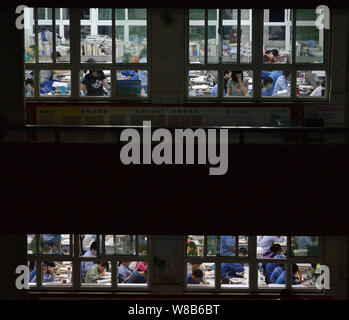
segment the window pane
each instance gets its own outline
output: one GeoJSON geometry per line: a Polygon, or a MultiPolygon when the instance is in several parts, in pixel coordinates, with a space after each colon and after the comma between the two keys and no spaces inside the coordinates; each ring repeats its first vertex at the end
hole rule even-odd
{"type": "Polygon", "coordinates": [[[112,9],[105,9],[99,8],[98,11],[98,20],[111,20],[112,18],[112,9]]]}
{"type": "Polygon", "coordinates": [[[37,284],[36,278],[33,277],[36,275],[36,264],[34,260],[30,260],[29,262],[28,260],[29,274],[29,278],[28,280],[30,289],[31,287],[35,287],[37,284]]]}
{"type": "Polygon", "coordinates": [[[264,29],[263,52],[263,59],[264,63],[291,63],[292,43],[292,26],[291,13],[289,9],[287,9],[285,14],[285,9],[275,9],[271,10],[267,9],[268,10],[264,10],[264,29]]]}
{"type": "Polygon", "coordinates": [[[290,97],[291,89],[290,91],[291,79],[291,72],[289,71],[273,70],[275,71],[269,70],[262,70],[262,97],[290,97]]]}
{"type": "Polygon", "coordinates": [[[139,235],[138,238],[138,251],[139,255],[148,255],[148,236],[146,235],[139,235]]]}
{"type": "Polygon", "coordinates": [[[275,258],[281,259],[285,258],[285,254],[287,249],[287,237],[285,236],[257,236],[257,258],[264,258],[262,259],[275,258]]]}
{"type": "Polygon", "coordinates": [[[218,97],[218,72],[214,70],[190,70],[188,76],[188,93],[189,97],[218,97]]]}
{"type": "Polygon", "coordinates": [[[240,55],[240,62],[243,63],[251,63],[252,61],[252,23],[249,19],[251,9],[242,9],[241,12],[241,34],[240,55]]]}
{"type": "Polygon", "coordinates": [[[217,246],[218,242],[217,240],[217,236],[207,236],[207,256],[216,256],[217,254],[217,246]]]}
{"type": "Polygon", "coordinates": [[[203,286],[206,288],[214,288],[215,286],[215,264],[213,263],[205,263],[207,262],[201,263],[194,262],[192,263],[187,263],[187,280],[186,278],[187,287],[194,287],[203,286]]]}
{"type": "Polygon", "coordinates": [[[233,288],[236,289],[240,288],[241,289],[250,287],[249,286],[249,266],[248,264],[240,263],[222,263],[221,266],[221,287],[225,289],[229,289],[233,288]]]}
{"type": "Polygon", "coordinates": [[[102,243],[102,237],[100,234],[99,239],[99,245],[97,245],[97,235],[95,234],[81,234],[80,236],[79,234],[80,242],[80,256],[89,257],[97,256],[97,252],[101,253],[102,243]]]}
{"type": "Polygon", "coordinates": [[[36,53],[34,29],[35,24],[34,21],[34,9],[32,8],[25,8],[24,11],[24,26],[25,48],[25,63],[35,63],[35,53],[36,53]]]}
{"type": "Polygon", "coordinates": [[[34,234],[27,234],[27,254],[36,254],[36,235],[34,234]]]}
{"type": "Polygon", "coordinates": [[[296,27],[296,63],[323,63],[324,47],[324,25],[323,21],[320,26],[316,26],[317,15],[315,9],[300,9],[302,10],[297,10],[296,15],[297,24],[296,27]]]}
{"type": "Polygon", "coordinates": [[[81,90],[80,92],[81,96],[95,96],[93,97],[102,96],[110,96],[111,87],[110,78],[110,70],[85,70],[80,72],[81,90]]]}
{"type": "Polygon", "coordinates": [[[85,8],[81,9],[81,20],[90,20],[90,9],[88,8],[85,8]]]}
{"type": "Polygon", "coordinates": [[[241,256],[248,256],[248,237],[247,235],[245,236],[240,236],[238,237],[239,241],[239,251],[238,255],[241,256]]]}
{"type": "Polygon", "coordinates": [[[102,260],[95,260],[91,261],[81,261],[81,282],[82,286],[87,287],[111,287],[111,267],[112,265],[110,261],[102,260]]]}
{"type": "Polygon", "coordinates": [[[137,22],[133,23],[137,25],[133,25],[128,21],[127,23],[124,18],[120,12],[119,13],[120,9],[116,9],[116,22],[115,20],[116,28],[116,63],[147,63],[147,30],[146,9],[134,9],[137,10],[141,10],[137,13],[133,13],[139,18],[137,22]]]}
{"type": "Polygon", "coordinates": [[[120,261],[118,264],[118,271],[117,282],[119,287],[134,287],[136,286],[147,287],[148,277],[148,267],[146,261],[120,261]]]}
{"type": "Polygon", "coordinates": [[[72,261],[46,261],[42,263],[42,282],[43,286],[71,286],[72,284],[72,261]]]}
{"type": "Polygon", "coordinates": [[[112,23],[111,19],[102,21],[107,24],[104,26],[98,26],[94,23],[88,26],[86,22],[81,21],[81,62],[94,63],[112,63],[112,31],[111,27],[112,23]]]}
{"type": "Polygon", "coordinates": [[[224,97],[248,97],[253,96],[253,72],[249,70],[242,71],[238,71],[226,70],[224,73],[224,97]]]}
{"type": "Polygon", "coordinates": [[[117,70],[117,96],[134,96],[147,97],[148,83],[148,75],[147,70],[117,70]]]}
{"type": "MultiPolygon", "coordinates": [[[[52,19],[47,19],[43,21],[38,20],[38,29],[37,33],[39,46],[39,62],[46,63],[52,63],[51,55],[53,51],[53,26],[52,19]]],[[[47,12],[52,14],[52,9],[48,8],[47,7],[47,12]]]]}
{"type": "Polygon", "coordinates": [[[146,20],[147,18],[147,10],[145,9],[128,9],[128,19],[131,20],[146,20]]]}
{"type": "Polygon", "coordinates": [[[314,256],[314,257],[318,256],[319,252],[318,253],[319,240],[317,236],[295,236],[291,237],[291,256],[314,256]]]}
{"type": "Polygon", "coordinates": [[[24,85],[25,89],[25,95],[26,97],[30,97],[34,96],[35,91],[34,73],[32,70],[25,70],[25,81],[24,85]]]}
{"type": "Polygon", "coordinates": [[[204,236],[193,235],[189,235],[187,239],[187,256],[203,256],[204,246],[204,236]]]}
{"type": "Polygon", "coordinates": [[[286,265],[281,263],[275,262],[270,262],[266,263],[259,263],[258,272],[258,288],[266,289],[285,288],[286,280],[287,276],[286,275],[286,265]]]}
{"type": "MultiPolygon", "coordinates": [[[[38,8],[38,18],[39,20],[43,20],[47,19],[46,14],[46,8],[38,8]]],[[[26,9],[28,9],[27,7],[26,9]]]]}
{"type": "Polygon", "coordinates": [[[205,14],[205,10],[201,9],[190,9],[189,12],[189,63],[204,63],[205,43],[205,19],[204,21],[205,14]]]}
{"type": "Polygon", "coordinates": [[[60,254],[69,255],[70,251],[70,235],[68,234],[41,234],[40,237],[39,250],[40,248],[40,254],[60,254]]]}
{"type": "Polygon", "coordinates": [[[236,237],[234,236],[228,236],[224,235],[220,237],[220,255],[223,256],[235,256],[235,249],[236,237]]]}
{"type": "Polygon", "coordinates": [[[237,63],[237,42],[238,38],[237,23],[237,9],[225,9],[223,10],[222,33],[222,50],[223,62],[232,63],[237,63]]]}
{"type": "Polygon", "coordinates": [[[64,20],[58,21],[56,21],[56,51],[58,55],[62,55],[58,61],[60,63],[69,63],[70,61],[70,30],[69,13],[69,9],[63,9],[65,13],[64,20]]]}
{"type": "Polygon", "coordinates": [[[116,19],[119,20],[125,20],[125,9],[116,9],[116,19]]]}
{"type": "Polygon", "coordinates": [[[219,36],[218,32],[219,24],[219,14],[217,9],[211,9],[213,10],[208,10],[208,63],[218,63],[219,61],[219,53],[220,55],[219,48],[219,36]]]}
{"type": "Polygon", "coordinates": [[[297,289],[317,289],[317,287],[316,283],[317,279],[320,275],[320,264],[301,263],[297,263],[293,265],[292,280],[292,288],[297,289]]]}
{"type": "Polygon", "coordinates": [[[40,70],[40,96],[70,96],[71,92],[71,70],[40,70]]]}

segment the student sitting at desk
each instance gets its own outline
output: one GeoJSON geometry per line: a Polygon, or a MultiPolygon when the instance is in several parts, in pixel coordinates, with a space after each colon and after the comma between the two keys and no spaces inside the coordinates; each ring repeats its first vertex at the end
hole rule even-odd
{"type": "Polygon", "coordinates": [[[147,270],[143,270],[145,271],[136,271],[132,273],[127,283],[147,283],[147,270]]]}
{"type": "MultiPolygon", "coordinates": [[[[237,274],[245,271],[243,264],[239,263],[222,263],[221,268],[221,274],[222,284],[229,284],[229,279],[232,278],[240,278],[244,276],[237,274]]],[[[247,250],[244,248],[240,248],[238,254],[240,257],[243,256],[247,256],[247,250]]]]}
{"type": "MultiPolygon", "coordinates": [[[[297,264],[293,264],[292,267],[292,284],[294,285],[301,284],[302,280],[301,274],[299,271],[297,264]],[[295,276],[298,274],[298,277],[295,276]]],[[[285,284],[286,282],[286,272],[284,269],[280,275],[275,282],[277,284],[285,284]]]]}
{"type": "Polygon", "coordinates": [[[278,78],[275,84],[274,90],[273,92],[273,96],[278,94],[278,92],[288,90],[288,82],[290,79],[290,71],[283,71],[283,75],[278,78]]]}
{"type": "Polygon", "coordinates": [[[234,236],[221,236],[220,255],[223,256],[235,256],[235,241],[234,236]]]}
{"type": "MultiPolygon", "coordinates": [[[[43,262],[42,267],[42,283],[50,282],[54,282],[55,280],[55,276],[52,269],[53,263],[43,262]]],[[[29,280],[29,282],[35,283],[36,281],[37,271],[35,268],[30,275],[29,280]]]]}
{"type": "MultiPolygon", "coordinates": [[[[83,282],[85,279],[85,277],[88,271],[94,264],[94,262],[92,261],[83,261],[81,264],[81,275],[83,282]]],[[[96,241],[95,241],[91,243],[90,248],[83,256],[84,257],[96,257],[97,255],[97,246],[96,241]]]]}
{"type": "Polygon", "coordinates": [[[243,72],[241,71],[232,71],[232,76],[229,80],[227,84],[227,92],[226,96],[244,96],[249,95],[248,90],[248,80],[247,78],[243,79],[243,72]]]}
{"type": "Polygon", "coordinates": [[[36,49],[35,45],[30,45],[29,47],[25,49],[25,63],[34,63],[35,61],[35,47],[36,49]]]}
{"type": "Polygon", "coordinates": [[[263,70],[262,72],[263,86],[262,92],[262,96],[272,96],[277,79],[281,76],[282,76],[282,71],[278,70],[273,71],[271,72],[263,70]]]}
{"type": "Polygon", "coordinates": [[[264,59],[264,63],[269,63],[267,64],[275,63],[279,63],[279,60],[277,58],[279,55],[279,53],[277,49],[274,49],[270,50],[266,50],[263,57],[264,59]]]}
{"type": "MultiPolygon", "coordinates": [[[[263,257],[264,258],[270,258],[279,259],[283,259],[284,257],[281,253],[282,248],[281,247],[279,244],[273,244],[270,249],[270,253],[263,257]]],[[[277,265],[276,263],[270,263],[267,263],[264,268],[265,272],[265,279],[266,283],[269,283],[270,282],[270,278],[277,265]]]]}
{"type": "Polygon", "coordinates": [[[106,269],[107,271],[109,266],[108,261],[99,261],[101,262],[97,262],[97,264],[93,265],[88,271],[85,278],[85,283],[96,283],[99,278],[103,276],[104,276],[106,269]]]}
{"type": "Polygon", "coordinates": [[[187,283],[190,284],[200,284],[202,281],[203,273],[201,269],[194,269],[191,274],[188,275],[187,279],[187,283]]]}
{"type": "Polygon", "coordinates": [[[120,262],[120,264],[118,268],[118,278],[120,283],[124,283],[128,281],[132,273],[132,269],[129,268],[130,262],[128,261],[123,261],[125,262],[120,262]]]}
{"type": "Polygon", "coordinates": [[[313,91],[310,95],[311,96],[321,97],[323,94],[324,89],[325,91],[325,80],[324,82],[323,80],[318,82],[318,85],[313,91]]]}
{"type": "Polygon", "coordinates": [[[107,90],[111,89],[106,80],[106,78],[103,72],[103,71],[94,70],[90,70],[88,74],[86,75],[82,81],[81,85],[81,89],[83,92],[85,96],[104,96],[104,92],[103,87],[107,90]]]}

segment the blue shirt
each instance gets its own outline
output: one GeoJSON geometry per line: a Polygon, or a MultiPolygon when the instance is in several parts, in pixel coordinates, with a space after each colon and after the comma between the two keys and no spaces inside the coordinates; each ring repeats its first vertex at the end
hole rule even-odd
{"type": "MultiPolygon", "coordinates": [[[[55,275],[50,273],[45,273],[47,274],[44,274],[42,279],[42,283],[50,282],[54,282],[55,280],[55,275]]],[[[33,275],[30,282],[35,283],[36,281],[36,271],[37,270],[33,270],[32,274],[35,271],[35,275],[34,273],[33,275]]]]}
{"type": "MultiPolygon", "coordinates": [[[[88,271],[95,263],[92,261],[83,261],[81,264],[81,275],[83,280],[84,280],[86,275],[88,271]]],[[[94,254],[90,251],[92,250],[88,250],[83,256],[84,257],[96,257],[96,254],[94,254]]]]}
{"type": "Polygon", "coordinates": [[[282,76],[282,71],[278,70],[270,72],[266,71],[262,71],[262,77],[263,79],[268,76],[269,77],[273,80],[273,84],[272,84],[271,88],[267,89],[262,88],[262,96],[272,96],[277,79],[281,76],[282,76]]]}
{"type": "Polygon", "coordinates": [[[235,256],[235,240],[233,236],[221,236],[221,240],[220,255],[223,256],[235,256]]]}
{"type": "Polygon", "coordinates": [[[146,283],[147,281],[147,279],[140,273],[136,271],[136,272],[133,273],[130,278],[128,282],[126,283],[146,283]]]}
{"type": "Polygon", "coordinates": [[[297,249],[307,249],[308,247],[312,247],[317,246],[317,243],[312,241],[312,238],[309,236],[295,236],[296,246],[297,244],[297,249]]]}
{"type": "Polygon", "coordinates": [[[121,70],[120,72],[124,77],[128,78],[130,75],[132,79],[133,76],[135,76],[136,72],[133,70],[121,70]]]}
{"type": "Polygon", "coordinates": [[[43,235],[43,239],[50,247],[53,243],[57,243],[58,241],[58,235],[56,234],[43,234],[42,237],[43,235]]]}
{"type": "Polygon", "coordinates": [[[276,236],[263,236],[263,238],[258,242],[258,246],[261,247],[262,247],[263,253],[263,255],[267,253],[268,252],[270,248],[273,243],[280,243],[284,241],[284,237],[282,235],[280,238],[276,236]]]}
{"type": "MultiPolygon", "coordinates": [[[[286,271],[283,271],[278,278],[275,283],[278,284],[285,284],[286,282],[286,271]]],[[[293,285],[297,284],[301,284],[300,283],[295,276],[292,275],[292,283],[293,285]]]]}
{"type": "Polygon", "coordinates": [[[237,273],[240,273],[245,271],[244,267],[242,264],[238,263],[222,263],[221,268],[221,274],[222,280],[227,278],[226,277],[228,276],[229,278],[238,277],[237,273]]]}
{"type": "Polygon", "coordinates": [[[202,279],[201,277],[199,280],[194,280],[191,278],[191,274],[189,274],[187,278],[187,283],[190,284],[201,284],[199,283],[203,280],[202,279]]]}
{"type": "Polygon", "coordinates": [[[273,95],[275,95],[280,91],[288,90],[287,89],[287,80],[284,75],[280,76],[277,80],[274,88],[273,95]]]}
{"type": "Polygon", "coordinates": [[[118,267],[118,272],[119,282],[121,283],[125,283],[126,279],[132,272],[132,271],[129,267],[122,264],[118,267]]]}

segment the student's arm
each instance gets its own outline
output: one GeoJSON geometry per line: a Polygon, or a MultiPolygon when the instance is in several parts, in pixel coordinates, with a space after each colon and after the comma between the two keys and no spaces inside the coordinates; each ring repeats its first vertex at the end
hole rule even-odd
{"type": "Polygon", "coordinates": [[[241,88],[242,92],[246,95],[248,93],[248,89],[244,84],[241,78],[241,74],[240,74],[238,75],[237,76],[238,82],[241,88]]]}
{"type": "Polygon", "coordinates": [[[110,87],[107,82],[105,78],[103,81],[103,85],[106,90],[109,90],[110,87]]]}
{"type": "Polygon", "coordinates": [[[83,84],[81,84],[81,89],[84,93],[86,96],[87,92],[87,87],[83,84]]]}

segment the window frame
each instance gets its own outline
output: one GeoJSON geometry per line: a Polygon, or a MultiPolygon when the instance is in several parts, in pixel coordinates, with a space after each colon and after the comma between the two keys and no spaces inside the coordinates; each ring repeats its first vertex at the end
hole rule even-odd
{"type": "MultiPolygon", "coordinates": [[[[90,10],[90,19],[80,20],[82,8],[77,9],[69,8],[70,44],[70,63],[57,63],[54,61],[51,63],[39,63],[39,50],[36,50],[34,63],[24,63],[25,70],[30,70],[34,72],[34,96],[25,96],[26,102],[42,101],[59,102],[59,101],[66,102],[134,102],[148,103],[151,99],[151,68],[150,64],[151,58],[151,14],[147,8],[140,8],[146,10],[147,19],[146,22],[138,20],[128,20],[128,16],[127,7],[125,10],[125,19],[118,23],[116,20],[116,8],[110,8],[112,11],[112,22],[98,19],[98,8],[89,8],[90,10]],[[88,26],[96,22],[96,27],[112,25],[112,61],[107,63],[98,63],[90,64],[81,62],[80,49],[81,38],[80,27],[86,25],[88,26]],[[146,26],[147,42],[147,63],[116,63],[115,49],[116,47],[116,26],[126,24],[129,26],[146,26]],[[110,70],[110,81],[111,91],[110,96],[93,97],[91,96],[80,96],[80,80],[79,78],[80,70],[88,70],[92,68],[97,68],[100,70],[110,70]],[[147,96],[118,96],[116,86],[116,76],[117,70],[147,70],[148,85],[147,96]],[[70,70],[71,74],[71,94],[68,96],[50,96],[40,95],[40,70],[70,70]],[[97,9],[94,12],[90,9],[97,9]]],[[[56,26],[64,25],[69,20],[60,20],[56,21],[56,10],[60,10],[61,14],[65,8],[61,8],[47,7],[52,10],[52,29],[56,31],[56,26]]],[[[38,49],[38,34],[37,32],[39,24],[38,15],[38,8],[28,8],[34,10],[34,25],[35,45],[38,49]]],[[[56,55],[56,37],[52,37],[53,55],[56,55]]],[[[127,28],[124,28],[124,39],[127,34],[127,28]]],[[[47,22],[49,20],[42,20],[47,22]]]]}
{"type": "MultiPolygon", "coordinates": [[[[324,295],[325,289],[309,288],[303,288],[292,287],[291,276],[292,263],[316,263],[324,264],[324,238],[319,236],[318,239],[318,257],[302,256],[290,256],[291,248],[291,236],[287,236],[287,247],[285,259],[263,259],[257,258],[257,236],[248,236],[248,256],[244,257],[234,256],[220,256],[220,237],[223,235],[213,235],[204,235],[204,245],[203,256],[187,256],[187,241],[189,234],[183,237],[184,258],[183,260],[184,266],[182,275],[185,280],[185,285],[184,292],[187,293],[235,293],[258,294],[279,293],[286,289],[295,294],[309,294],[324,295]],[[282,263],[286,265],[286,283],[284,288],[258,288],[258,269],[259,263],[269,262],[282,263]],[[229,288],[221,287],[221,262],[249,264],[249,284],[248,288],[229,288]],[[215,263],[215,286],[208,288],[203,285],[198,285],[194,287],[188,287],[186,280],[187,278],[187,264],[192,262],[203,263],[215,263]],[[207,256],[207,236],[217,236],[217,256],[207,256]]],[[[238,241],[235,241],[235,252],[238,252],[239,245],[238,241]]],[[[235,239],[238,239],[238,235],[234,234],[235,239]]]]}
{"type": "MultiPolygon", "coordinates": [[[[185,38],[185,79],[184,83],[185,101],[189,103],[201,102],[199,103],[214,102],[223,105],[226,103],[238,102],[251,103],[268,103],[272,102],[280,104],[299,103],[331,103],[331,80],[330,76],[331,70],[331,32],[332,28],[328,30],[324,29],[323,58],[323,63],[296,63],[296,33],[297,19],[296,21],[297,10],[303,10],[298,8],[285,9],[285,22],[264,22],[264,9],[252,9],[251,30],[252,28],[252,63],[240,63],[241,27],[241,9],[233,9],[238,10],[237,17],[237,27],[238,31],[237,46],[237,63],[207,63],[208,51],[208,10],[212,9],[205,9],[205,35],[204,39],[205,43],[205,48],[204,63],[196,64],[190,63],[189,58],[189,32],[190,28],[189,13],[190,9],[186,9],[185,14],[186,27],[185,38]],[[265,24],[268,25],[281,24],[285,25],[285,38],[287,38],[287,28],[291,28],[291,59],[292,63],[282,64],[267,64],[263,63],[263,37],[265,24]],[[224,77],[224,70],[234,70],[253,71],[253,97],[224,97],[222,84],[224,77]],[[189,84],[189,70],[199,70],[218,71],[218,93],[217,97],[195,97],[189,96],[188,88],[189,84]],[[262,97],[262,70],[287,70],[291,71],[291,89],[289,97],[262,97]],[[326,71],[326,93],[324,97],[298,97],[296,83],[297,71],[326,71]],[[291,20],[291,25],[286,21],[289,17],[291,20]]],[[[219,12],[219,28],[218,33],[222,32],[223,9],[217,9],[219,12]]],[[[222,46],[222,41],[218,40],[218,46],[222,46]]],[[[331,24],[334,19],[330,18],[331,24]]],[[[332,18],[332,10],[330,13],[332,18]]]]}
{"type": "MultiPolygon", "coordinates": [[[[97,250],[97,257],[82,257],[80,254],[81,251],[80,234],[69,234],[70,238],[70,246],[69,255],[59,254],[40,254],[39,250],[40,246],[39,241],[36,241],[36,254],[26,254],[26,262],[34,261],[37,266],[41,266],[43,261],[53,262],[54,261],[72,261],[72,276],[70,285],[55,286],[45,285],[42,284],[42,268],[37,268],[36,285],[29,288],[29,292],[52,291],[70,291],[117,292],[128,292],[149,293],[151,290],[152,260],[153,262],[152,243],[152,235],[147,235],[147,255],[139,255],[139,235],[135,235],[135,255],[119,254],[105,254],[105,238],[106,234],[96,234],[96,238],[97,248],[102,248],[97,250]],[[111,285],[107,286],[103,285],[85,286],[81,280],[81,262],[86,261],[97,261],[104,260],[111,262],[111,285]],[[117,285],[117,261],[147,261],[147,286],[142,285],[128,286],[125,284],[117,285]],[[100,245],[100,238],[102,238],[102,242],[100,245]]],[[[42,234],[35,234],[38,240],[42,234]]]]}

